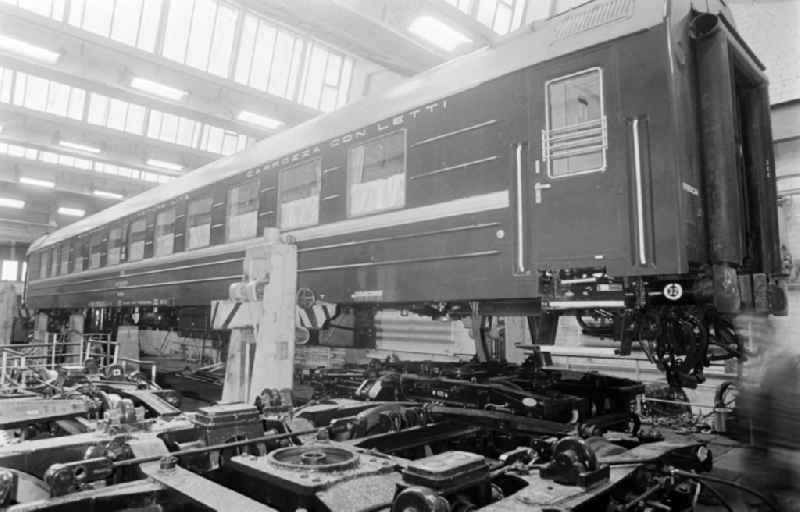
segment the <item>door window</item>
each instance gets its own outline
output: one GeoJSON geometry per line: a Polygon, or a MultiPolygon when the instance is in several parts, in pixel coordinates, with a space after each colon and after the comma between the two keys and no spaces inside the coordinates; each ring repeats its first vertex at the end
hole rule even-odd
{"type": "Polygon", "coordinates": [[[546,82],[547,104],[546,127],[542,135],[543,160],[547,164],[548,174],[552,179],[593,172],[604,171],[606,167],[607,127],[603,102],[602,70],[597,67],[546,82]]]}
{"type": "Polygon", "coordinates": [[[319,158],[309,162],[282,170],[279,175],[279,224],[282,229],[289,229],[317,224],[319,220],[320,188],[321,174],[321,162],[319,158]]]}

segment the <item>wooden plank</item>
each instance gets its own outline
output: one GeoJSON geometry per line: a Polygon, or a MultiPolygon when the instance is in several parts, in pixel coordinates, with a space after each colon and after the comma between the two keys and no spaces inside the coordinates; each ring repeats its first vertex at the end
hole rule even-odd
{"type": "Polygon", "coordinates": [[[152,479],[197,502],[212,510],[223,511],[235,510],[253,512],[277,512],[272,508],[258,502],[189,471],[179,466],[165,470],[160,469],[159,462],[153,462],[140,465],[141,471],[152,479]]]}

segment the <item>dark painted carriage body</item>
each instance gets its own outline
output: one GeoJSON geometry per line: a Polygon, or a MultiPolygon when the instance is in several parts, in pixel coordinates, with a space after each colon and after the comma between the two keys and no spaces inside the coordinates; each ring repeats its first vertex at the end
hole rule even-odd
{"type": "MultiPolygon", "coordinates": [[[[400,304],[443,302],[539,300],[542,271],[593,268],[619,278],[642,276],[692,276],[711,263],[708,202],[718,195],[705,177],[695,51],[688,24],[694,15],[689,1],[598,0],[566,13],[492,48],[455,60],[391,90],[279,134],[242,153],[221,160],[40,239],[31,247],[27,296],[29,304],[41,310],[143,304],[207,307],[211,300],[227,297],[227,286],[241,277],[244,249],[258,240],[225,243],[227,190],[245,181],[259,187],[258,232],[277,223],[278,171],[309,160],[321,159],[319,224],[286,231],[296,238],[299,251],[299,286],[312,289],[323,300],[336,303],[367,301],[400,304]],[[551,178],[543,159],[547,83],[586,70],[601,70],[606,165],[602,171],[551,178]],[[347,148],[401,129],[406,137],[406,186],[404,208],[348,218],[347,148]],[[144,260],[108,266],[103,251],[99,268],[73,272],[74,254],[86,253],[89,238],[107,239],[110,228],[126,228],[142,215],[147,221],[144,260]],[[208,195],[212,197],[210,246],[185,251],[186,210],[189,200],[208,195]],[[174,254],[153,258],[154,224],[158,210],[176,208],[174,254]],[[70,272],[39,278],[42,252],[68,249],[70,272]]],[[[750,166],[762,194],[757,215],[762,225],[757,264],[743,253],[729,263],[754,273],[776,271],[774,182],[769,153],[750,166]]],[[[762,77],[754,86],[766,110],[765,84],[762,77]]],[[[764,151],[769,151],[769,124],[762,119],[764,151]]],[[[750,219],[730,219],[737,234],[750,219]]]]}

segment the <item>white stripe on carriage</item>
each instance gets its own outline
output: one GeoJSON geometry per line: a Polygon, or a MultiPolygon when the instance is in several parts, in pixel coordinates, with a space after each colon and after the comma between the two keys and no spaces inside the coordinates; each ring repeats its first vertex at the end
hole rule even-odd
{"type": "Polygon", "coordinates": [[[329,224],[323,224],[291,231],[287,233],[299,241],[305,241],[403,225],[435,220],[450,217],[507,208],[509,204],[509,194],[507,189],[502,191],[467,197],[420,207],[393,211],[373,216],[353,218],[329,224]]]}

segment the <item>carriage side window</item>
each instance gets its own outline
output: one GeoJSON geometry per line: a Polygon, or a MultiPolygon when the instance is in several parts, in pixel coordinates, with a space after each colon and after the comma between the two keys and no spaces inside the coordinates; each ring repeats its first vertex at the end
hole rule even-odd
{"type": "Polygon", "coordinates": [[[604,113],[602,71],[598,68],[594,68],[550,81],[546,84],[547,96],[547,123],[542,135],[542,158],[547,165],[548,173],[551,178],[557,178],[592,172],[604,171],[606,166],[607,132],[607,125],[604,113]]]}
{"type": "Polygon", "coordinates": [[[128,241],[128,261],[137,261],[143,259],[146,239],[146,218],[140,218],[131,223],[128,241]]]}
{"type": "Polygon", "coordinates": [[[356,216],[403,207],[405,203],[406,171],[406,133],[404,129],[351,148],[348,153],[348,216],[356,216]]]}
{"type": "Polygon", "coordinates": [[[115,227],[110,229],[108,238],[107,261],[107,266],[119,264],[121,260],[123,241],[123,231],[122,227],[115,227]]]}
{"type": "Polygon", "coordinates": [[[73,272],[80,272],[84,270],[85,261],[84,254],[84,249],[85,239],[77,238],[73,243],[74,257],[73,268],[73,272]]]}
{"type": "Polygon", "coordinates": [[[156,219],[154,249],[154,257],[172,255],[174,248],[174,231],[175,211],[174,207],[158,213],[156,219]]]}
{"type": "Polygon", "coordinates": [[[61,246],[60,255],[60,275],[68,275],[69,271],[70,242],[66,242],[61,246]]]}
{"type": "Polygon", "coordinates": [[[103,232],[93,234],[90,238],[90,256],[89,267],[90,269],[99,268],[101,265],[101,259],[103,248],[103,232]]]}
{"type": "Polygon", "coordinates": [[[60,251],[60,247],[55,245],[51,251],[51,258],[50,256],[51,263],[51,267],[50,276],[57,276],[59,273],[60,251]]]}
{"type": "Polygon", "coordinates": [[[209,197],[192,201],[188,204],[186,237],[187,243],[187,249],[193,249],[207,246],[210,244],[211,216],[212,198],[209,197]]]}
{"type": "Polygon", "coordinates": [[[226,238],[228,242],[252,238],[257,235],[257,228],[259,201],[259,187],[258,180],[251,180],[239,186],[233,187],[228,191],[227,204],[228,211],[226,227],[227,231],[226,238]]]}
{"type": "Polygon", "coordinates": [[[41,256],[39,272],[39,278],[47,278],[50,265],[49,264],[50,250],[45,250],[41,252],[41,256]]]}
{"type": "Polygon", "coordinates": [[[321,159],[316,159],[306,163],[281,170],[279,174],[278,186],[279,196],[279,210],[278,217],[281,229],[289,229],[317,224],[319,220],[319,213],[321,181],[321,159]]]}

